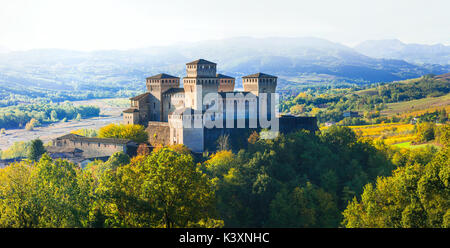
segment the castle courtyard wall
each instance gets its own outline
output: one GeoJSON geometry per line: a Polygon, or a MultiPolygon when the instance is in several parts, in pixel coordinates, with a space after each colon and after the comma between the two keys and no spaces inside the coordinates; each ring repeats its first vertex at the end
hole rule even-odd
{"type": "Polygon", "coordinates": [[[146,130],[148,134],[148,141],[150,145],[154,147],[160,145],[161,145],[165,146],[170,144],[170,128],[168,122],[164,122],[150,121],[152,122],[148,122],[148,126],[147,126],[146,130]]]}

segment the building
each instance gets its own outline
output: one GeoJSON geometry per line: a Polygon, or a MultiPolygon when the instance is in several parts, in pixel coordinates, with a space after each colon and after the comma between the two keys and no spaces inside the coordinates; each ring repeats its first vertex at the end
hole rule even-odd
{"type": "MultiPolygon", "coordinates": [[[[257,73],[242,77],[244,92],[234,91],[235,83],[235,78],[217,73],[217,64],[203,59],[199,59],[186,64],[186,76],[182,78],[183,88],[180,87],[180,78],[163,73],[146,78],[147,93],[131,98],[131,107],[123,112],[123,122],[127,124],[140,124],[145,126],[148,133],[150,145],[155,146],[160,145],[183,144],[195,152],[211,151],[215,149],[215,142],[218,137],[225,134],[246,139],[246,133],[250,130],[261,130],[262,126],[258,124],[255,126],[249,125],[265,115],[260,113],[263,109],[261,103],[272,106],[272,99],[269,94],[276,92],[277,82],[277,77],[263,73],[257,73]],[[218,125],[214,127],[209,127],[203,122],[206,118],[218,125]],[[247,129],[237,128],[240,123],[249,124],[247,129]],[[212,94],[216,98],[210,99],[212,94]],[[203,123],[199,126],[195,123],[203,123]],[[212,112],[212,108],[217,110],[212,112]]],[[[280,124],[280,132],[287,132],[300,129],[307,129],[313,131],[318,131],[316,117],[300,117],[276,116],[280,124]]],[[[270,118],[274,110],[269,108],[263,113],[267,113],[266,119],[275,120],[270,118]]]]}
{"type": "Polygon", "coordinates": [[[360,117],[359,113],[357,112],[351,111],[347,111],[349,112],[344,112],[343,115],[343,117],[360,117]]]}
{"type": "Polygon", "coordinates": [[[73,134],[67,134],[53,140],[53,146],[45,148],[52,158],[58,158],[73,159],[77,163],[87,159],[103,158],[108,157],[117,152],[123,152],[131,156],[135,155],[137,148],[137,144],[131,140],[110,138],[91,138],[73,134]]]}

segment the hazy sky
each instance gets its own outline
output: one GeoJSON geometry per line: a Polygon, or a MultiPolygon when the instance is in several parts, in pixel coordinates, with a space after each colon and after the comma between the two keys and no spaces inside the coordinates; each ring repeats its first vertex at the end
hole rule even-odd
{"type": "Polygon", "coordinates": [[[277,36],[299,37],[314,36],[349,45],[354,45],[364,40],[375,39],[397,38],[406,43],[422,43],[429,44],[442,43],[450,46],[450,0],[311,0],[307,1],[299,0],[168,0],[161,1],[151,0],[129,0],[0,0],[0,46],[15,50],[38,48],[63,48],[81,50],[108,49],[125,49],[158,45],[167,45],[179,42],[218,39],[240,36],[262,37],[277,36]]]}

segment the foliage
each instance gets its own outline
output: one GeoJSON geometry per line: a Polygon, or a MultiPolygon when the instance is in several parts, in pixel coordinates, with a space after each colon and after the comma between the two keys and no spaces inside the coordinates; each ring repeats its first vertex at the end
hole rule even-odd
{"type": "Polygon", "coordinates": [[[140,125],[126,124],[110,124],[101,128],[100,129],[98,133],[98,137],[103,138],[112,138],[129,139],[134,141],[138,143],[143,143],[147,142],[148,138],[148,134],[145,130],[144,126],[140,125]]]}
{"type": "Polygon", "coordinates": [[[70,132],[73,134],[75,134],[80,135],[86,137],[97,137],[98,135],[98,134],[97,130],[93,129],[92,129],[82,128],[84,129],[80,129],[73,131],[70,132]]]}
{"type": "Polygon", "coordinates": [[[230,143],[229,135],[222,135],[218,138],[217,143],[217,150],[219,151],[226,150],[231,150],[230,143]]]}
{"type": "Polygon", "coordinates": [[[143,143],[139,145],[137,150],[137,154],[140,156],[146,156],[150,155],[150,150],[147,144],[143,143]]]}
{"type": "Polygon", "coordinates": [[[205,162],[203,168],[210,177],[218,179],[217,198],[217,207],[221,217],[227,227],[268,227],[272,226],[313,227],[330,226],[337,227],[341,221],[340,212],[345,208],[347,201],[362,193],[363,187],[367,183],[375,180],[377,176],[390,174],[394,166],[389,160],[388,154],[378,149],[368,141],[358,140],[355,134],[349,128],[333,127],[318,136],[304,131],[286,135],[281,135],[273,140],[260,140],[248,145],[248,149],[235,154],[228,151],[221,151],[211,156],[209,160],[205,162]]]}
{"type": "Polygon", "coordinates": [[[436,125],[432,123],[424,122],[426,123],[419,123],[416,127],[416,142],[420,143],[429,141],[434,140],[435,136],[435,133],[436,125]]]}
{"type": "Polygon", "coordinates": [[[134,158],[130,164],[119,167],[115,170],[107,170],[102,174],[96,191],[100,198],[98,207],[105,219],[104,225],[114,227],[181,227],[217,225],[221,223],[212,218],[214,210],[214,182],[206,177],[194,163],[192,156],[177,153],[167,147],[153,153],[149,156],[142,156],[134,158]]]}
{"type": "Polygon", "coordinates": [[[90,224],[88,220],[89,214],[90,194],[88,181],[76,166],[66,161],[61,160],[53,161],[45,154],[38,163],[33,164],[30,160],[14,164],[0,170],[0,227],[86,227],[90,224]]]}
{"type": "MultiPolygon", "coordinates": [[[[374,124],[383,122],[398,122],[399,118],[405,119],[409,116],[392,116],[390,117],[380,116],[380,111],[386,109],[389,104],[428,98],[432,99],[443,96],[450,93],[450,87],[448,81],[439,80],[429,76],[425,76],[413,82],[407,83],[398,82],[372,85],[365,87],[350,87],[346,89],[326,88],[318,87],[309,89],[296,95],[285,95],[281,104],[281,111],[304,115],[316,116],[319,122],[323,123],[331,121],[340,122],[344,125],[356,125],[368,123],[374,124]],[[348,111],[357,111],[364,115],[364,117],[344,118],[343,113],[348,111]]],[[[448,121],[448,116],[445,109],[437,109],[431,114],[423,112],[416,114],[416,116],[422,116],[423,121],[437,121],[441,123],[448,121]]]]}
{"type": "Polygon", "coordinates": [[[43,142],[39,139],[34,139],[36,140],[32,140],[27,153],[27,158],[33,161],[38,161],[43,154],[45,153],[45,149],[43,145],[43,142]]]}
{"type": "Polygon", "coordinates": [[[440,151],[431,161],[425,164],[417,162],[401,167],[394,171],[393,176],[378,178],[375,186],[371,184],[366,185],[360,201],[355,198],[349,204],[343,213],[344,217],[343,224],[347,227],[412,227],[416,228],[433,227],[450,227],[450,166],[449,147],[447,146],[440,151]]]}
{"type": "Polygon", "coordinates": [[[74,106],[72,103],[66,102],[61,104],[47,103],[25,104],[19,104],[19,105],[0,108],[0,127],[7,129],[22,128],[33,119],[36,121],[35,124],[40,123],[42,124],[56,122],[59,120],[66,118],[68,121],[76,118],[78,114],[79,114],[87,118],[90,117],[98,116],[100,112],[99,108],[95,106],[74,106]]]}
{"type": "Polygon", "coordinates": [[[9,159],[23,157],[21,158],[27,157],[29,148],[31,143],[32,142],[26,142],[21,141],[17,142],[14,142],[12,146],[11,146],[6,150],[2,151],[1,155],[1,159],[9,159]]]}

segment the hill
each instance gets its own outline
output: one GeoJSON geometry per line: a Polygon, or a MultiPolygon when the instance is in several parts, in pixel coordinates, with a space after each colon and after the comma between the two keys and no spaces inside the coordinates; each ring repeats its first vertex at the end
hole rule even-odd
{"type": "MultiPolygon", "coordinates": [[[[354,83],[384,82],[418,77],[429,73],[440,74],[450,71],[450,65],[417,65],[396,59],[384,59],[372,58],[362,54],[349,47],[322,39],[314,38],[266,38],[262,39],[243,37],[230,39],[178,44],[162,47],[153,47],[123,51],[111,50],[85,52],[55,49],[45,49],[4,53],[0,54],[0,86],[26,87],[31,86],[46,89],[67,90],[88,89],[94,87],[119,87],[123,89],[144,89],[143,81],[147,76],[163,72],[178,76],[182,76],[185,69],[185,63],[201,57],[218,63],[220,72],[238,77],[258,71],[262,71],[280,76],[279,84],[281,89],[290,82],[308,82],[311,77],[319,81],[332,82],[340,82],[344,81],[354,83]]],[[[240,80],[236,83],[240,86],[240,80]]]]}
{"type": "Polygon", "coordinates": [[[411,63],[426,64],[437,64],[446,65],[450,64],[450,47],[442,44],[429,45],[417,44],[406,44],[396,39],[391,40],[372,40],[363,42],[353,48],[360,53],[374,58],[397,59],[404,60],[411,63]]]}

